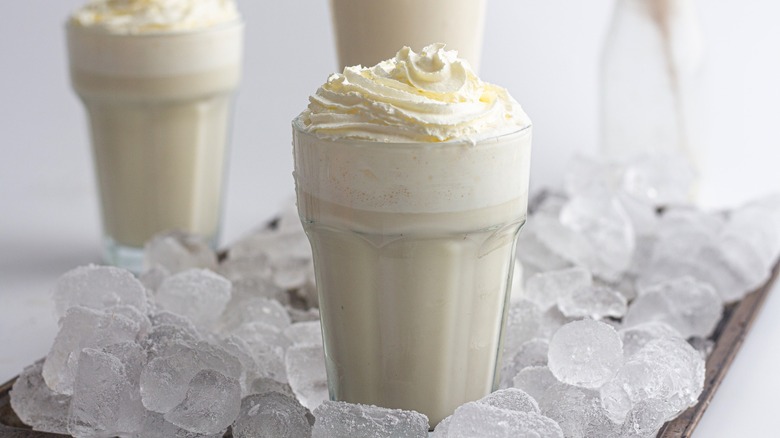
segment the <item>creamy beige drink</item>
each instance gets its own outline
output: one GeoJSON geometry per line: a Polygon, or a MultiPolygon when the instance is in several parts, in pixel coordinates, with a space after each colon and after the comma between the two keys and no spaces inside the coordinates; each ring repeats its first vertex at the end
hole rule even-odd
{"type": "Polygon", "coordinates": [[[106,253],[109,262],[139,269],[143,243],[156,233],[171,228],[200,234],[215,242],[219,230],[224,161],[228,140],[232,96],[241,76],[243,26],[232,0],[137,0],[123,1],[100,0],[91,2],[73,15],[67,26],[68,45],[72,83],[88,111],[101,200],[106,253]]]}
{"type": "Polygon", "coordinates": [[[335,75],[311,97],[309,107],[293,123],[296,185],[299,211],[313,249],[331,397],[340,400],[421,411],[429,417],[432,427],[464,402],[481,398],[495,388],[504,315],[512,276],[516,238],[526,216],[531,140],[530,122],[516,102],[502,88],[481,82],[457,55],[434,44],[418,55],[405,47],[392,59],[371,68],[350,67],[335,75]]]}
{"type": "Polygon", "coordinates": [[[330,0],[331,10],[340,67],[359,65],[373,65],[395,53],[399,47],[406,46],[418,49],[434,42],[446,43],[448,49],[457,50],[462,57],[469,61],[474,69],[478,72],[482,44],[486,4],[486,0],[330,0]]]}

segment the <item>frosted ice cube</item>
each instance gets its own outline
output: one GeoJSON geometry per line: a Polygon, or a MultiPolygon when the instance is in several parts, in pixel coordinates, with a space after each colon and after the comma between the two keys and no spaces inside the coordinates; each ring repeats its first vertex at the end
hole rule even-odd
{"type": "Polygon", "coordinates": [[[496,391],[484,397],[476,402],[499,408],[513,411],[541,413],[538,404],[534,398],[524,391],[518,388],[509,388],[496,391]]]}
{"type": "Polygon", "coordinates": [[[427,417],[419,412],[383,408],[381,407],[333,401],[324,401],[313,413],[316,419],[312,432],[312,438],[358,437],[369,438],[427,438],[429,426],[427,417]]]}
{"type": "Polygon", "coordinates": [[[292,398],[296,397],[289,384],[280,382],[270,378],[260,377],[253,381],[250,386],[250,394],[264,394],[270,392],[278,392],[292,398]]]}
{"type": "Polygon", "coordinates": [[[537,234],[535,223],[536,222],[532,220],[525,224],[522,231],[519,235],[517,245],[517,258],[523,265],[531,270],[544,272],[564,269],[572,265],[568,260],[558,255],[542,242],[537,234]]]}
{"type": "Polygon", "coordinates": [[[148,269],[158,265],[163,267],[173,274],[195,268],[215,270],[217,265],[217,256],[208,243],[203,237],[176,230],[159,233],[152,237],[146,244],[144,248],[144,268],[148,269]]]}
{"type": "Polygon", "coordinates": [[[575,320],[573,318],[569,318],[561,313],[557,306],[551,308],[542,314],[541,321],[537,337],[541,339],[549,339],[564,325],[575,320]]]}
{"type": "Polygon", "coordinates": [[[185,316],[198,326],[209,326],[215,323],[225,308],[231,296],[231,283],[226,279],[208,270],[192,269],[174,275],[164,280],[158,289],[155,298],[158,305],[164,309],[185,316]]]}
{"type": "Polygon", "coordinates": [[[626,359],[632,356],[653,339],[668,338],[682,338],[679,332],[664,322],[656,321],[643,323],[623,328],[619,331],[623,344],[624,356],[626,359]]]}
{"type": "Polygon", "coordinates": [[[234,282],[270,281],[272,277],[273,272],[267,255],[262,253],[242,256],[238,258],[232,250],[226,259],[217,268],[218,273],[234,282]]]}
{"type": "Polygon", "coordinates": [[[291,318],[292,323],[296,323],[312,321],[320,322],[320,316],[319,309],[313,307],[306,310],[298,309],[299,308],[288,307],[287,310],[291,318]]]}
{"type": "Polygon", "coordinates": [[[629,268],[635,245],[635,234],[631,220],[624,208],[616,199],[610,197],[578,196],[570,199],[560,212],[559,219],[561,224],[579,235],[587,245],[583,254],[571,261],[587,267],[596,275],[607,280],[614,280],[618,278],[629,268]]]}
{"type": "Polygon", "coordinates": [[[284,305],[290,305],[290,297],[288,291],[279,287],[273,283],[270,276],[267,278],[259,278],[255,277],[249,278],[244,278],[233,281],[232,297],[231,301],[228,305],[228,308],[233,308],[243,302],[255,298],[265,298],[274,300],[284,305]]]}
{"type": "Polygon", "coordinates": [[[310,409],[314,409],[324,401],[329,399],[324,353],[322,344],[311,344],[309,345],[294,345],[287,350],[286,357],[286,365],[287,375],[291,388],[303,405],[310,409]]]}
{"type": "Polygon", "coordinates": [[[243,325],[234,331],[233,335],[245,341],[249,347],[257,366],[258,377],[268,377],[283,382],[287,382],[287,375],[285,365],[285,350],[289,347],[290,342],[277,327],[261,322],[250,322],[243,325]]]}
{"type": "Polygon", "coordinates": [[[143,403],[146,408],[152,411],[162,413],[168,412],[185,399],[188,383],[195,375],[204,370],[215,370],[228,377],[237,381],[241,376],[242,367],[238,359],[223,349],[200,340],[192,345],[170,345],[166,356],[155,357],[148,362],[144,368],[140,378],[140,389],[143,403]]]}
{"type": "Polygon", "coordinates": [[[695,404],[703,388],[705,372],[704,361],[699,353],[684,340],[677,338],[661,338],[650,341],[636,353],[628,359],[615,378],[605,384],[600,390],[602,404],[611,419],[616,422],[623,422],[631,409],[639,402],[652,399],[665,400],[666,406],[667,418],[671,418],[686,408],[695,404]]]}
{"type": "Polygon", "coordinates": [[[542,366],[547,365],[547,359],[549,344],[547,340],[537,338],[523,343],[513,357],[505,357],[501,373],[501,388],[507,388],[511,386],[514,378],[521,369],[532,366],[542,366]]]}
{"type": "Polygon", "coordinates": [[[226,376],[214,370],[204,370],[197,373],[188,384],[186,396],[180,404],[164,415],[165,420],[188,431],[204,434],[214,434],[224,430],[237,418],[241,405],[241,389],[237,380],[226,376]]]}
{"type": "Polygon", "coordinates": [[[20,419],[35,430],[54,433],[67,434],[68,413],[71,398],[65,395],[54,393],[45,383],[42,376],[43,359],[25,368],[12,387],[10,394],[11,407],[20,419]]]}
{"type": "Polygon", "coordinates": [[[214,434],[208,434],[206,435],[188,431],[172,424],[166,420],[163,415],[158,413],[147,411],[144,420],[143,428],[139,434],[135,435],[135,438],[223,438],[225,431],[220,431],[214,434]]]}
{"type": "Polygon", "coordinates": [[[545,311],[556,305],[559,298],[567,296],[581,288],[592,285],[592,278],[590,273],[587,269],[580,267],[574,267],[561,270],[535,274],[528,279],[525,287],[527,299],[536,304],[540,310],[545,311]]]}
{"type": "Polygon", "coordinates": [[[553,375],[547,366],[536,366],[534,367],[527,367],[521,370],[513,379],[513,386],[526,392],[536,400],[541,400],[553,385],[559,383],[557,379],[553,375]]]}
{"type": "Polygon", "coordinates": [[[232,430],[234,438],[303,438],[311,436],[314,418],[310,411],[293,398],[277,392],[271,392],[258,395],[252,395],[244,398],[241,403],[241,409],[238,417],[233,424],[232,430]]]}
{"type": "Polygon", "coordinates": [[[557,303],[560,310],[566,317],[577,318],[588,317],[594,319],[601,319],[605,317],[610,317],[619,318],[626,314],[627,308],[627,301],[623,295],[611,288],[602,286],[587,286],[575,290],[567,295],[559,297],[557,303]]]}
{"type": "Polygon", "coordinates": [[[128,271],[116,267],[89,265],[76,268],[66,273],[58,279],[54,294],[55,305],[58,317],[63,317],[69,308],[77,306],[99,310],[103,310],[116,305],[127,305],[135,307],[142,312],[146,312],[148,307],[144,286],[128,271]]]}
{"type": "Polygon", "coordinates": [[[565,436],[578,438],[605,437],[614,436],[620,430],[620,426],[610,420],[600,402],[599,393],[594,390],[580,388],[558,382],[550,386],[539,402],[542,414],[553,419],[561,428],[565,436]]]}
{"type": "Polygon", "coordinates": [[[591,320],[582,320],[569,323],[558,330],[550,341],[548,357],[548,366],[557,379],[565,383],[586,388],[598,388],[613,377],[618,371],[623,363],[622,343],[620,337],[613,327],[603,323],[591,320]]]}
{"type": "Polygon", "coordinates": [[[510,358],[514,356],[523,343],[535,337],[539,329],[541,317],[540,313],[536,305],[529,301],[523,300],[511,304],[508,311],[504,339],[504,357],[510,358]]]}
{"type": "Polygon", "coordinates": [[[283,333],[290,341],[294,345],[321,345],[323,341],[320,320],[311,321],[292,324],[283,331],[283,333]]]}
{"type": "Polygon", "coordinates": [[[61,327],[47,356],[43,368],[43,376],[48,386],[57,393],[69,395],[72,393],[81,350],[85,348],[98,348],[124,341],[135,341],[141,329],[138,323],[125,316],[81,307],[70,307],[60,322],[61,327]]]}
{"type": "Polygon", "coordinates": [[[644,290],[637,299],[633,301],[624,319],[624,326],[629,327],[646,322],[655,321],[662,322],[677,330],[685,338],[694,336],[707,337],[713,331],[721,317],[723,309],[720,297],[712,286],[689,277],[683,277],[656,285],[644,290]]]}
{"type": "Polygon", "coordinates": [[[261,322],[278,328],[282,331],[292,323],[286,310],[278,301],[260,297],[256,297],[228,305],[220,318],[219,331],[226,333],[232,332],[244,324],[252,322],[261,322]]]}
{"type": "Polygon", "coordinates": [[[478,437],[501,438],[563,438],[563,432],[556,422],[535,412],[524,412],[507,410],[479,403],[472,402],[459,407],[452,416],[448,426],[448,438],[473,438],[478,437]]]}
{"type": "MultiPolygon", "coordinates": [[[[133,384],[133,376],[128,375],[128,370],[119,358],[106,352],[85,347],[80,354],[78,372],[75,380],[73,396],[71,402],[68,429],[69,433],[75,436],[111,436],[132,434],[141,430],[145,410],[141,402],[138,387],[133,384]]],[[[140,347],[136,352],[140,353],[140,347]]]]}

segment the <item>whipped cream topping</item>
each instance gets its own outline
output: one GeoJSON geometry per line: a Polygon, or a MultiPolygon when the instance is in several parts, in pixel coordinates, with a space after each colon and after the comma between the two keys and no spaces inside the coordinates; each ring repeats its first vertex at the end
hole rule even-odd
{"type": "Polygon", "coordinates": [[[100,28],[113,33],[151,33],[181,31],[202,29],[237,20],[239,16],[234,0],[92,0],[73,14],[71,21],[85,27],[100,28]]]}
{"type": "Polygon", "coordinates": [[[323,138],[350,138],[386,142],[418,142],[475,141],[485,138],[503,135],[529,126],[531,122],[520,106],[504,88],[481,81],[465,60],[458,58],[456,51],[446,51],[443,44],[434,44],[424,48],[419,54],[406,47],[402,48],[395,57],[369,68],[358,66],[348,67],[340,74],[332,74],[310,99],[309,107],[300,116],[305,130],[323,138]]]}

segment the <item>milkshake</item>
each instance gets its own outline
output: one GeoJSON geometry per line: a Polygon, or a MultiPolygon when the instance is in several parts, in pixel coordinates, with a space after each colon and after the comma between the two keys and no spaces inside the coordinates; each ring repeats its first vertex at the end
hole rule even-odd
{"type": "Polygon", "coordinates": [[[399,47],[406,46],[418,49],[435,42],[445,43],[448,49],[457,50],[462,57],[469,61],[474,69],[478,71],[482,45],[486,4],[486,0],[330,0],[332,18],[340,67],[359,65],[373,65],[395,53],[399,47]]]}
{"type": "Polygon", "coordinates": [[[496,388],[500,358],[502,330],[510,288],[517,235],[526,218],[531,140],[531,122],[504,89],[482,82],[456,53],[434,44],[417,54],[405,47],[394,58],[370,68],[350,67],[332,77],[310,99],[310,106],[293,123],[296,191],[301,219],[312,246],[322,322],[330,396],[337,400],[416,410],[429,416],[432,427],[465,402],[479,399],[496,388]]]}
{"type": "Polygon", "coordinates": [[[232,97],[241,77],[243,25],[232,1],[215,0],[170,2],[133,0],[122,2],[100,0],[91,2],[73,15],[66,26],[72,84],[87,109],[98,181],[105,238],[104,247],[108,261],[135,270],[140,268],[143,244],[154,234],[164,230],[177,229],[201,235],[215,243],[219,229],[224,162],[228,143],[232,97]]]}

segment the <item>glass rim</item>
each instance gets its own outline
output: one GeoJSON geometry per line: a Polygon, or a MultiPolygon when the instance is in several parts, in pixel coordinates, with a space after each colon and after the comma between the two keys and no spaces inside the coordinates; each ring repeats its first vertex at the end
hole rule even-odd
{"type": "Polygon", "coordinates": [[[468,146],[499,144],[508,139],[515,137],[519,137],[532,129],[533,124],[529,123],[523,126],[519,126],[516,130],[495,135],[483,137],[473,140],[464,138],[439,142],[411,141],[391,141],[383,142],[366,139],[352,138],[336,138],[319,136],[315,133],[304,130],[301,114],[293,119],[291,123],[295,134],[309,137],[321,142],[337,143],[341,145],[369,148],[385,148],[389,147],[402,149],[407,148],[412,148],[416,149],[425,148],[440,148],[444,149],[468,146]]]}
{"type": "Polygon", "coordinates": [[[161,38],[187,36],[196,34],[203,35],[201,34],[215,33],[235,28],[245,28],[245,23],[242,16],[235,19],[214,25],[206,27],[192,29],[160,30],[133,33],[127,32],[114,32],[102,26],[85,26],[78,23],[71,17],[66,20],[65,25],[66,30],[104,35],[109,37],[141,39],[146,38],[161,38]]]}

